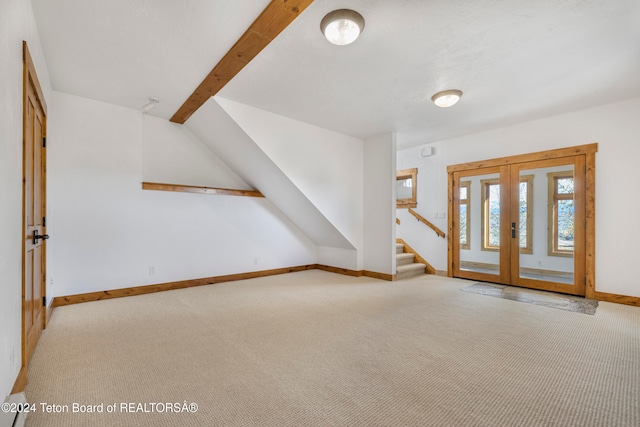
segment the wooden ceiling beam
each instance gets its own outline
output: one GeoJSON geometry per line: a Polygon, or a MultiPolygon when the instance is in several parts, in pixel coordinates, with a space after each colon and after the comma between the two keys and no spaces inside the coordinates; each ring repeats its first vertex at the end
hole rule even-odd
{"type": "Polygon", "coordinates": [[[259,16],[212,70],[173,116],[169,121],[182,124],[210,98],[217,93],[292,22],[301,13],[311,4],[314,0],[272,0],[259,16]]]}

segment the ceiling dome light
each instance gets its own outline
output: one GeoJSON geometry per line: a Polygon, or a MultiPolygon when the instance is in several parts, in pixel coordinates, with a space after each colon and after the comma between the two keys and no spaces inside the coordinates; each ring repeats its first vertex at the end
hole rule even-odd
{"type": "Polygon", "coordinates": [[[322,32],[330,43],[341,46],[350,44],[356,40],[364,28],[364,18],[357,12],[347,9],[340,9],[329,13],[321,20],[320,27],[322,32]]]}
{"type": "Polygon", "coordinates": [[[446,90],[437,93],[433,95],[431,99],[436,105],[440,107],[445,108],[452,106],[458,102],[463,93],[459,90],[446,90]]]}

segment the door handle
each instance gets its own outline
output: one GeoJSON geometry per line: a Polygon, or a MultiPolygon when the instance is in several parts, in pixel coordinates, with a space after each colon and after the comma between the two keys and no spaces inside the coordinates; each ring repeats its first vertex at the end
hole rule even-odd
{"type": "Polygon", "coordinates": [[[33,230],[33,243],[34,245],[37,244],[39,239],[45,240],[49,239],[49,234],[39,235],[37,230],[33,230]]]}
{"type": "Polygon", "coordinates": [[[511,232],[512,238],[516,238],[516,224],[517,223],[513,222],[511,224],[511,232]]]}

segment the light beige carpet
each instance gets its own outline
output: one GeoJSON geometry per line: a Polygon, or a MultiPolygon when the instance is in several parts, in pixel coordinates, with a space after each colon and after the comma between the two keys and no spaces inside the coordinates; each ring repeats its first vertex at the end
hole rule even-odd
{"type": "Polygon", "coordinates": [[[27,426],[565,426],[640,426],[640,308],[604,303],[591,316],[460,291],[471,282],[428,276],[393,282],[347,277],[316,270],[291,274],[57,308],[31,362],[26,394],[38,409],[27,418],[27,426]],[[197,412],[166,413],[167,407],[153,403],[198,404],[197,412]],[[103,405],[104,414],[73,414],[73,404],[103,405]],[[44,414],[40,403],[68,405],[68,412],[44,414]],[[106,413],[108,405],[116,404],[114,413],[106,413]],[[155,412],[125,412],[123,406],[129,409],[155,412]]]}

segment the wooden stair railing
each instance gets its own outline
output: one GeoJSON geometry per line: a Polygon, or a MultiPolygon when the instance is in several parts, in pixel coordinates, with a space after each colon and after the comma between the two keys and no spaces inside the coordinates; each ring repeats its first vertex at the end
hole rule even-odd
{"type": "Polygon", "coordinates": [[[408,212],[412,215],[417,218],[418,221],[423,223],[433,230],[439,237],[445,238],[445,233],[436,226],[420,215],[412,209],[408,207],[408,212]]]}

